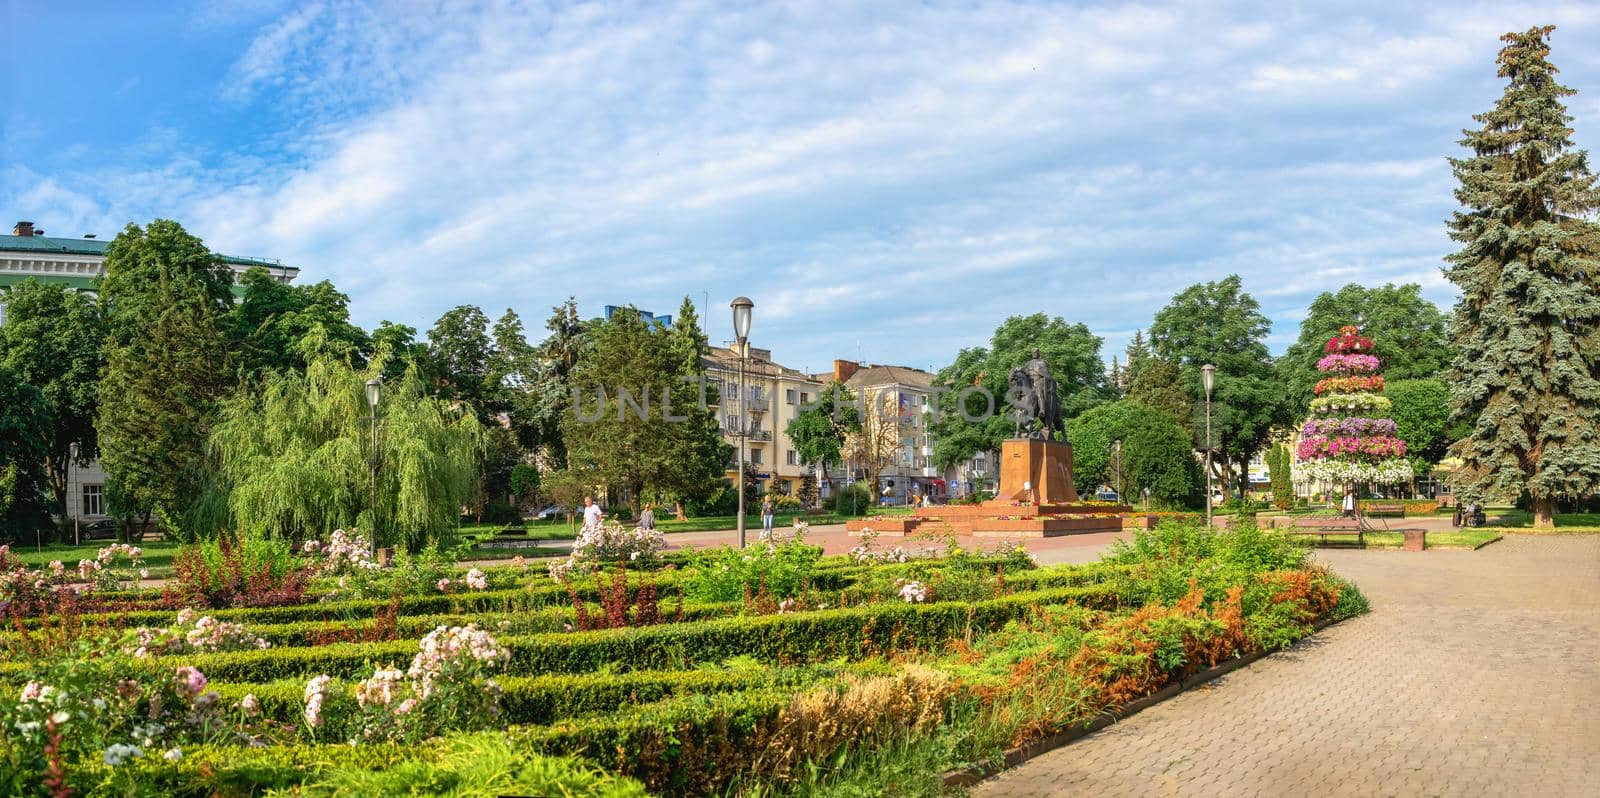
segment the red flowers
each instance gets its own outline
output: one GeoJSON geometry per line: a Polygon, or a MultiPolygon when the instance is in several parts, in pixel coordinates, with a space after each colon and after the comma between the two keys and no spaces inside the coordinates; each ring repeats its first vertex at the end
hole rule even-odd
{"type": "Polygon", "coordinates": [[[1352,326],[1340,327],[1339,334],[1330,339],[1326,344],[1324,350],[1326,354],[1366,354],[1372,352],[1373,344],[1371,340],[1360,335],[1359,328],[1352,326]]]}

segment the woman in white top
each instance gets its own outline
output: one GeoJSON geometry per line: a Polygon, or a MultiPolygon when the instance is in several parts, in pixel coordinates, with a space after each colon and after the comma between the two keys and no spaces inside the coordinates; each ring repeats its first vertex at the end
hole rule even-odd
{"type": "Polygon", "coordinates": [[[596,505],[592,497],[587,496],[584,498],[583,525],[585,529],[599,527],[604,516],[603,512],[600,507],[596,505]]]}

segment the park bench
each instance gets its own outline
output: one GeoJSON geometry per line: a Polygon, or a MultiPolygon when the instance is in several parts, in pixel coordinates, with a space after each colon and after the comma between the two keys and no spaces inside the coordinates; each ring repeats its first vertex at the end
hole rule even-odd
{"type": "Polygon", "coordinates": [[[1301,517],[1289,519],[1287,526],[1280,524],[1278,528],[1290,535],[1314,535],[1320,537],[1319,544],[1327,545],[1329,535],[1345,535],[1354,534],[1356,538],[1354,545],[1365,548],[1364,534],[1367,528],[1365,522],[1360,518],[1328,517],[1301,517]]]}
{"type": "Polygon", "coordinates": [[[1364,514],[1371,516],[1390,516],[1405,517],[1405,504],[1396,502],[1398,503],[1369,503],[1364,505],[1363,510],[1364,514]]]}

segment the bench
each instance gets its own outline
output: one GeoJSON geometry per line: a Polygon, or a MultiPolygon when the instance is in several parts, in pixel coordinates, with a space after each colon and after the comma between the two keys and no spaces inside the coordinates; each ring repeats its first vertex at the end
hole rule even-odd
{"type": "Polygon", "coordinates": [[[1365,548],[1364,533],[1367,528],[1361,518],[1326,517],[1313,517],[1309,518],[1292,518],[1287,526],[1278,526],[1288,535],[1317,535],[1321,545],[1328,545],[1328,535],[1345,535],[1354,534],[1356,538],[1354,545],[1365,548]]]}
{"type": "Polygon", "coordinates": [[[1402,503],[1368,503],[1363,506],[1363,513],[1372,516],[1390,516],[1405,517],[1405,505],[1402,503]]]}

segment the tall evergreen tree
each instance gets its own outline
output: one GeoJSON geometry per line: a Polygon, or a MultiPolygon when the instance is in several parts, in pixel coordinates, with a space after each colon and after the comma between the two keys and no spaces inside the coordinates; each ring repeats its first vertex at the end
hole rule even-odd
{"type": "Polygon", "coordinates": [[[538,381],[531,389],[534,395],[533,406],[536,410],[537,435],[551,469],[566,468],[568,463],[567,449],[561,428],[566,418],[571,415],[572,375],[580,359],[589,346],[586,325],[578,315],[575,300],[570,298],[561,305],[554,307],[545,325],[549,334],[537,349],[541,367],[538,381]]]}
{"type": "Polygon", "coordinates": [[[1457,491],[1470,498],[1506,500],[1526,491],[1532,496],[1537,526],[1552,526],[1557,499],[1600,491],[1600,227],[1590,219],[1600,205],[1600,195],[1584,150],[1574,149],[1570,117],[1562,100],[1576,92],[1557,83],[1547,44],[1553,25],[1504,35],[1498,74],[1509,83],[1494,109],[1474,117],[1482,127],[1464,131],[1471,157],[1450,160],[1460,185],[1454,194],[1463,207],[1449,222],[1450,236],[1463,247],[1447,259],[1446,276],[1462,290],[1451,327],[1458,354],[1449,373],[1457,417],[1476,418],[1470,433],[1452,448],[1463,463],[1456,476],[1457,491]]]}
{"type": "Polygon", "coordinates": [[[63,285],[43,284],[29,278],[6,294],[8,322],[0,328],[0,365],[11,369],[17,378],[40,389],[50,418],[49,454],[44,464],[53,498],[53,513],[64,518],[69,505],[68,472],[75,455],[80,464],[96,457],[97,438],[94,421],[98,406],[100,376],[104,361],[105,326],[98,305],[86,295],[63,285]]]}
{"type": "Polygon", "coordinates": [[[108,246],[100,289],[108,330],[105,349],[106,371],[101,387],[97,426],[112,512],[122,518],[147,517],[158,508],[175,515],[185,512],[205,481],[204,446],[217,401],[230,381],[231,368],[217,324],[231,304],[232,271],[218,264],[202,242],[171,220],[156,220],[143,229],[131,224],[108,246]]]}
{"type": "Polygon", "coordinates": [[[705,500],[720,489],[731,448],[725,442],[711,404],[715,399],[707,382],[706,359],[710,351],[709,343],[700,327],[697,312],[691,300],[686,295],[666,337],[667,356],[673,369],[663,390],[670,390],[670,411],[679,418],[668,429],[668,458],[657,490],[674,503],[678,517],[684,518],[684,502],[705,500]]]}
{"type": "Polygon", "coordinates": [[[1129,384],[1138,377],[1151,356],[1151,352],[1146,342],[1143,330],[1135,330],[1135,336],[1125,348],[1124,378],[1129,384]]]}

